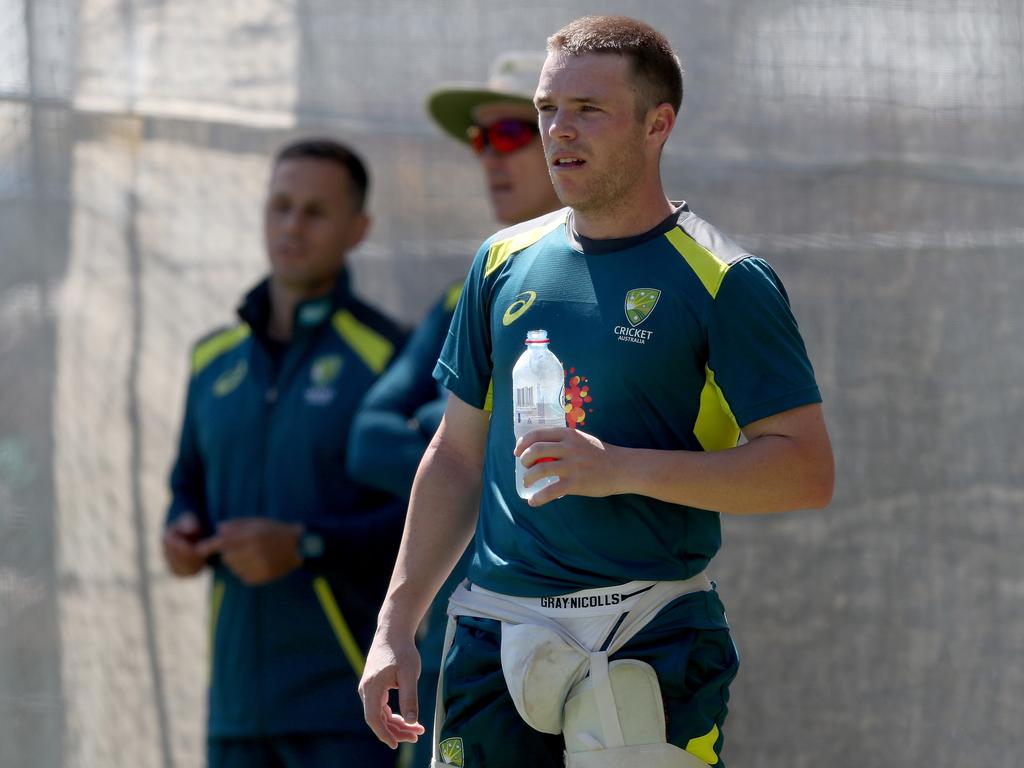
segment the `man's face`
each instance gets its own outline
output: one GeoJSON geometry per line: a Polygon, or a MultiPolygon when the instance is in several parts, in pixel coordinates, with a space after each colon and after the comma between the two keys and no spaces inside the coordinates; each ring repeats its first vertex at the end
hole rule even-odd
{"type": "Polygon", "coordinates": [[[356,209],[352,181],[346,169],[331,161],[312,158],[297,158],[280,161],[273,170],[264,211],[264,227],[265,243],[271,267],[272,280],[304,296],[313,297],[329,291],[344,263],[346,253],[364,237],[368,228],[368,217],[356,209]]]}
{"type": "MultiPolygon", "coordinates": [[[[479,156],[485,175],[495,216],[502,224],[510,225],[536,217],[560,207],[549,177],[541,141],[535,133],[532,140],[522,148],[503,154],[488,145],[479,156]]],[[[483,130],[503,120],[520,120],[536,125],[537,114],[533,107],[523,104],[498,102],[481,105],[474,113],[474,122],[483,130]]]]}
{"type": "Polygon", "coordinates": [[[648,171],[648,162],[644,123],[638,119],[636,93],[632,80],[630,61],[626,57],[613,54],[586,54],[575,56],[556,52],[549,55],[544,65],[535,98],[545,153],[553,184],[562,202],[580,212],[594,212],[608,209],[628,197],[648,171]]]}

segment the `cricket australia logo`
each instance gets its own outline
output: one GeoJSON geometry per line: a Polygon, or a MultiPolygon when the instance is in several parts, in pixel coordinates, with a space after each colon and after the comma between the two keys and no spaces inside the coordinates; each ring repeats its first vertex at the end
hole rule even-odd
{"type": "Polygon", "coordinates": [[[314,360],[310,369],[311,386],[305,390],[305,399],[307,403],[314,405],[327,405],[333,400],[336,394],[336,390],[333,385],[340,373],[343,363],[343,358],[339,355],[325,355],[314,360]]]}
{"type": "Polygon", "coordinates": [[[441,764],[456,766],[464,768],[464,753],[463,742],[460,737],[453,737],[442,740],[438,745],[441,764]]]}
{"type": "Polygon", "coordinates": [[[624,310],[629,326],[619,325],[614,328],[614,332],[620,341],[644,344],[653,337],[653,331],[647,330],[640,330],[639,327],[653,312],[661,295],[661,290],[654,288],[636,288],[627,292],[624,304],[624,310]]]}

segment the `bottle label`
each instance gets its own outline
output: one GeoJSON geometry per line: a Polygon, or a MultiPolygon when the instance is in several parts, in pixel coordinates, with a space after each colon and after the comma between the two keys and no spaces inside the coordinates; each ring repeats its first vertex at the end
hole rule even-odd
{"type": "Polygon", "coordinates": [[[534,390],[533,386],[520,387],[515,389],[516,409],[534,409],[534,390]]]}
{"type": "Polygon", "coordinates": [[[537,402],[535,398],[535,387],[531,386],[519,387],[514,390],[515,394],[514,420],[515,424],[548,424],[553,421],[561,424],[564,420],[564,409],[555,403],[537,402]]]}

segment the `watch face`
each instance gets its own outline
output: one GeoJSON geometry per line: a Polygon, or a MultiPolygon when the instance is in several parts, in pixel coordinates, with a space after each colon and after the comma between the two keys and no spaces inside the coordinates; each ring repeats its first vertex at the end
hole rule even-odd
{"type": "Polygon", "coordinates": [[[322,537],[316,534],[306,533],[301,537],[300,548],[301,555],[305,558],[315,558],[323,555],[324,546],[322,537]]]}

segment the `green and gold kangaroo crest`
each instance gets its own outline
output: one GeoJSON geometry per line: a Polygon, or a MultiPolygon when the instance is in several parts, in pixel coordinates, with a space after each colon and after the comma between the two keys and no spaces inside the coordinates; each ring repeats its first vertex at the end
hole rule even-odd
{"type": "Polygon", "coordinates": [[[338,376],[341,370],[343,363],[343,359],[338,355],[326,355],[318,358],[314,361],[311,367],[311,377],[313,384],[320,386],[326,386],[332,383],[338,376]]]}

